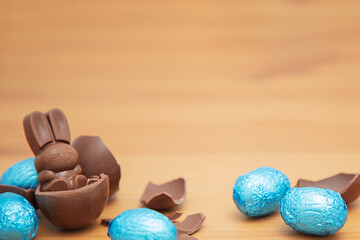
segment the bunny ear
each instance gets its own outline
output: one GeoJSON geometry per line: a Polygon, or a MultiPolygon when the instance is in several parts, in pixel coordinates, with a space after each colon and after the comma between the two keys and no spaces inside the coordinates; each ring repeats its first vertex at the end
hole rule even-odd
{"type": "Polygon", "coordinates": [[[54,139],[50,126],[46,117],[43,113],[36,111],[27,115],[23,120],[23,125],[26,138],[29,145],[34,155],[38,155],[40,151],[45,145],[54,141],[54,139]]]}
{"type": "Polygon", "coordinates": [[[70,144],[71,140],[69,126],[65,115],[62,110],[58,109],[52,109],[46,113],[47,118],[53,133],[54,137],[56,141],[66,142],[66,143],[70,144]]]}

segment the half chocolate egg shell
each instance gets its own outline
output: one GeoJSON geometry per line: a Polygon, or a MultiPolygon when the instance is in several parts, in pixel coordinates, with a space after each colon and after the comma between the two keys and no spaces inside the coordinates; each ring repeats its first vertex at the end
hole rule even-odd
{"type": "Polygon", "coordinates": [[[119,183],[121,176],[121,170],[119,165],[113,155],[101,139],[100,137],[96,136],[79,136],[72,142],[72,146],[75,148],[79,155],[79,164],[82,169],[82,174],[89,178],[95,175],[99,175],[103,173],[109,176],[109,184],[110,188],[109,195],[110,196],[114,195],[119,189],[119,183]]]}
{"type": "Polygon", "coordinates": [[[347,205],[355,201],[360,195],[360,174],[351,174],[339,173],[339,174],[317,181],[311,181],[303,179],[299,179],[295,187],[314,187],[332,190],[341,194],[341,196],[344,200],[347,205]]]}
{"type": "Polygon", "coordinates": [[[63,191],[56,191],[40,192],[39,187],[36,189],[35,198],[41,212],[49,221],[58,226],[67,229],[76,229],[84,227],[95,221],[99,217],[107,203],[109,194],[109,179],[107,175],[101,174],[98,180],[84,187],[73,190],[63,191]]]}

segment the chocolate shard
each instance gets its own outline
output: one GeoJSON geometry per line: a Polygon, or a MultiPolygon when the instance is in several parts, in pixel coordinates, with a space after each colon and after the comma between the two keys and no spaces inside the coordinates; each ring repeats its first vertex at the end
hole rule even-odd
{"type": "Polygon", "coordinates": [[[45,114],[48,120],[53,133],[54,137],[56,141],[66,142],[66,143],[70,144],[71,140],[70,132],[68,122],[65,115],[62,110],[58,109],[52,109],[45,114]]]}
{"type": "Polygon", "coordinates": [[[170,221],[175,222],[178,218],[182,216],[183,213],[176,211],[172,213],[166,215],[166,217],[168,217],[170,221]]]}
{"type": "Polygon", "coordinates": [[[186,194],[186,184],[185,179],[179,178],[163,184],[157,185],[149,182],[146,187],[143,194],[140,199],[140,202],[146,206],[146,207],[158,210],[166,210],[174,207],[180,205],[184,201],[186,194]]]}
{"type": "Polygon", "coordinates": [[[0,193],[10,192],[15,193],[22,196],[28,200],[34,207],[36,209],[38,208],[37,204],[35,200],[35,191],[32,189],[25,189],[14,186],[4,185],[0,185],[0,193]]]}
{"type": "Polygon", "coordinates": [[[107,219],[102,219],[100,224],[106,226],[108,226],[110,223],[114,218],[105,218],[107,219]]]}
{"type": "Polygon", "coordinates": [[[205,216],[203,213],[195,213],[197,214],[188,215],[181,223],[177,223],[176,226],[179,235],[184,234],[190,235],[194,233],[199,230],[206,217],[205,216]]]}
{"type": "Polygon", "coordinates": [[[29,145],[34,155],[38,155],[39,154],[41,149],[46,145],[54,141],[53,135],[48,121],[45,115],[42,113],[38,111],[34,111],[26,116],[23,120],[23,125],[26,138],[29,145]]]}
{"type": "Polygon", "coordinates": [[[121,170],[119,165],[113,155],[103,142],[100,137],[86,136],[80,136],[73,141],[72,146],[75,148],[79,155],[79,164],[82,169],[82,174],[89,178],[95,175],[99,175],[103,173],[109,176],[110,189],[110,196],[114,195],[119,189],[119,183],[121,176],[121,170]]]}
{"type": "Polygon", "coordinates": [[[177,239],[178,240],[198,240],[198,239],[192,236],[187,235],[185,234],[181,234],[183,235],[179,235],[177,239]]]}
{"type": "Polygon", "coordinates": [[[316,187],[320,188],[329,189],[340,193],[346,204],[350,204],[360,197],[360,174],[350,174],[340,173],[339,174],[317,181],[311,181],[303,179],[299,179],[295,187],[316,187]]]}

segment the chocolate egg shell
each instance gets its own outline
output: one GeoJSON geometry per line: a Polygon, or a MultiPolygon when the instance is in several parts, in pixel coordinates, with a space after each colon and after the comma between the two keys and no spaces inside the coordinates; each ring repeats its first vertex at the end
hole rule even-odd
{"type": "Polygon", "coordinates": [[[7,193],[0,194],[0,238],[3,240],[23,240],[32,239],[36,236],[39,222],[38,217],[35,210],[29,202],[24,198],[18,194],[12,193],[7,192],[7,193]]]}
{"type": "Polygon", "coordinates": [[[294,188],[290,189],[281,201],[280,210],[281,215],[285,223],[294,229],[304,234],[322,236],[328,235],[334,233],[343,227],[347,219],[348,210],[346,205],[340,194],[332,190],[309,187],[305,187],[303,188],[294,188]]]}
{"type": "Polygon", "coordinates": [[[38,178],[37,180],[38,175],[34,164],[34,158],[29,158],[18,162],[11,166],[5,171],[1,177],[0,182],[0,184],[19,187],[20,188],[27,189],[31,189],[35,190],[38,185],[38,178]]]}
{"type": "Polygon", "coordinates": [[[244,214],[251,217],[260,217],[272,213],[279,207],[280,201],[290,188],[290,182],[286,175],[278,170],[268,167],[262,167],[240,176],[237,180],[233,188],[233,200],[238,209],[244,214]]]}
{"type": "Polygon", "coordinates": [[[177,240],[177,231],[174,224],[165,216],[162,214],[153,210],[144,208],[139,208],[125,211],[110,222],[108,232],[108,236],[113,240],[137,240],[141,239],[154,240],[177,240]]]}
{"type": "Polygon", "coordinates": [[[102,174],[100,175],[100,179],[84,187],[73,190],[63,191],[40,192],[38,187],[35,193],[36,201],[42,214],[52,223],[60,227],[68,229],[74,229],[81,228],[91,223],[99,217],[107,203],[109,191],[109,180],[107,176],[102,174]]]}
{"type": "Polygon", "coordinates": [[[35,209],[38,209],[38,207],[35,200],[35,191],[32,189],[25,189],[14,186],[4,185],[0,185],[0,193],[10,192],[13,193],[17,194],[23,197],[32,204],[35,209]]]}
{"type": "Polygon", "coordinates": [[[158,210],[166,210],[172,208],[181,204],[184,202],[186,194],[186,182],[184,178],[180,178],[158,185],[151,182],[148,183],[145,189],[143,194],[140,199],[140,202],[146,206],[146,207],[158,210]]]}
{"type": "Polygon", "coordinates": [[[328,189],[335,191],[340,193],[346,204],[350,204],[360,197],[360,174],[350,174],[340,173],[339,174],[317,181],[312,181],[303,179],[299,179],[295,187],[314,187],[328,189]]]}
{"type": "Polygon", "coordinates": [[[79,155],[79,164],[82,169],[82,174],[89,178],[95,175],[99,175],[102,173],[108,175],[109,179],[110,188],[110,192],[109,196],[114,195],[119,189],[119,183],[121,176],[121,169],[113,155],[103,142],[100,137],[96,136],[80,136],[73,141],[72,145],[77,151],[79,155]]]}

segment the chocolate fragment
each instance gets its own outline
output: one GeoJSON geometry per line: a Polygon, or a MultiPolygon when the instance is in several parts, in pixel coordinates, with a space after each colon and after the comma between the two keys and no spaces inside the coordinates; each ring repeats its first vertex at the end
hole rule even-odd
{"type": "Polygon", "coordinates": [[[339,174],[317,181],[311,181],[303,179],[299,179],[295,187],[314,187],[333,190],[340,193],[347,205],[355,201],[360,195],[360,174],[351,174],[339,173],[339,174]]]}
{"type": "Polygon", "coordinates": [[[106,226],[110,225],[108,224],[115,218],[105,218],[107,219],[102,219],[100,224],[106,226]]]}
{"type": "Polygon", "coordinates": [[[178,240],[198,240],[198,239],[192,236],[187,235],[185,234],[181,234],[183,235],[179,235],[177,239],[178,240]]]}
{"type": "Polygon", "coordinates": [[[100,137],[96,136],[80,136],[73,141],[72,145],[77,151],[79,155],[79,164],[82,168],[82,174],[89,178],[94,175],[99,175],[103,173],[109,176],[110,186],[110,196],[114,195],[119,189],[119,183],[121,176],[121,169],[113,155],[103,142],[100,137]]]}
{"type": "Polygon", "coordinates": [[[166,215],[166,217],[168,217],[170,221],[174,222],[181,216],[182,216],[183,213],[176,211],[170,214],[166,215]]]}
{"type": "Polygon", "coordinates": [[[63,191],[55,191],[41,192],[39,186],[35,193],[35,198],[41,212],[49,221],[58,226],[68,229],[75,229],[83,227],[91,223],[99,217],[107,203],[109,190],[109,181],[108,176],[101,174],[98,181],[84,187],[73,190],[63,191]]]}
{"type": "Polygon", "coordinates": [[[206,217],[205,216],[203,213],[197,213],[195,214],[189,215],[180,223],[175,224],[179,234],[179,235],[184,234],[190,235],[194,233],[199,230],[206,217]]]}
{"type": "Polygon", "coordinates": [[[181,178],[162,184],[158,185],[151,183],[150,181],[147,185],[142,196],[139,201],[147,207],[158,210],[164,210],[172,208],[179,205],[184,201],[186,193],[186,184],[185,179],[181,178]]]}
{"type": "Polygon", "coordinates": [[[14,186],[4,185],[0,185],[0,193],[11,192],[20,195],[25,198],[32,204],[35,209],[39,208],[38,207],[35,200],[35,191],[32,189],[25,189],[14,186]]]}

